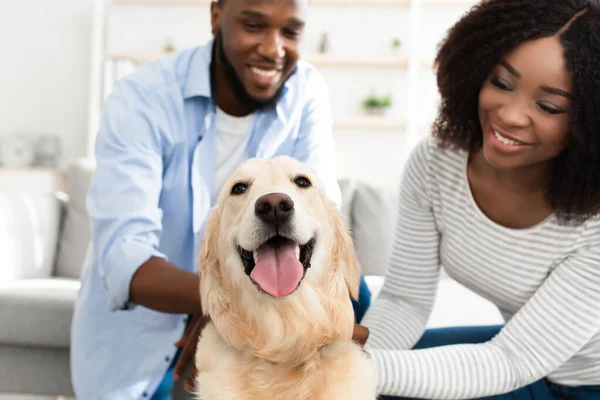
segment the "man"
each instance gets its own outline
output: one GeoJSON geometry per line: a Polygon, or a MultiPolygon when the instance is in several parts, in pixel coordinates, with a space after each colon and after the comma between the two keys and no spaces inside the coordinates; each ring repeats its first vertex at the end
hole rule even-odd
{"type": "MultiPolygon", "coordinates": [[[[154,61],[118,83],[106,103],[96,142],[97,168],[89,189],[87,207],[93,223],[93,240],[82,275],[82,287],[77,300],[72,330],[72,377],[77,398],[89,400],[102,399],[171,399],[173,368],[179,355],[177,347],[186,346],[193,352],[200,322],[201,309],[196,259],[206,216],[225,180],[241,162],[250,157],[270,158],[281,155],[292,156],[314,168],[325,184],[328,196],[339,204],[341,200],[336,178],[335,152],[325,83],[315,69],[299,60],[299,47],[308,10],[308,0],[222,0],[211,5],[212,38],[205,46],[188,50],[154,61]]],[[[369,301],[368,290],[363,290],[365,304],[355,304],[359,318],[369,301]]]]}

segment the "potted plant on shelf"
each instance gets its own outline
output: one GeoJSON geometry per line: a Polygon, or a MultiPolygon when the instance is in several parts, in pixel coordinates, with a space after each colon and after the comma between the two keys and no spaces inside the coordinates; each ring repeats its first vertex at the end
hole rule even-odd
{"type": "Polygon", "coordinates": [[[320,54],[324,54],[328,52],[329,46],[329,40],[327,32],[324,32],[321,37],[321,39],[319,43],[319,47],[318,51],[320,54]]]}
{"type": "Polygon", "coordinates": [[[394,38],[392,42],[392,46],[394,55],[398,55],[402,43],[400,39],[398,38],[394,38]]]}
{"type": "Polygon", "coordinates": [[[173,41],[171,37],[167,37],[169,38],[166,38],[164,43],[163,46],[163,52],[166,53],[172,53],[176,51],[176,48],[173,41]]]}
{"type": "Polygon", "coordinates": [[[380,116],[384,115],[392,104],[392,100],[391,95],[379,96],[372,94],[363,101],[363,107],[368,115],[373,115],[380,116]]]}

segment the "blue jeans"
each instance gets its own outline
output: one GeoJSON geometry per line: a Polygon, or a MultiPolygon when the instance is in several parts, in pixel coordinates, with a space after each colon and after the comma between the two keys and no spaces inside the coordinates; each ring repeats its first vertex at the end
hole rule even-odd
{"type": "MultiPolygon", "coordinates": [[[[600,399],[600,386],[570,387],[554,384],[545,379],[543,379],[519,389],[505,394],[488,397],[484,398],[487,400],[553,400],[557,399],[564,400],[574,399],[581,400],[596,400],[600,399]]],[[[501,326],[483,326],[481,327],[456,327],[431,329],[427,330],[419,341],[414,347],[414,349],[420,349],[436,347],[455,344],[474,344],[486,342],[495,336],[501,328],[501,326]]],[[[389,396],[381,396],[380,400],[402,400],[405,398],[389,396]]]]}
{"type": "MultiPolygon", "coordinates": [[[[180,351],[178,350],[171,364],[159,386],[150,400],[171,400],[171,394],[175,385],[172,377],[175,365],[179,357],[180,351]]],[[[371,293],[362,274],[359,289],[359,296],[358,301],[352,300],[353,308],[358,322],[360,322],[369,306],[371,301],[371,293]]],[[[187,319],[191,321],[191,318],[187,319]]]]}

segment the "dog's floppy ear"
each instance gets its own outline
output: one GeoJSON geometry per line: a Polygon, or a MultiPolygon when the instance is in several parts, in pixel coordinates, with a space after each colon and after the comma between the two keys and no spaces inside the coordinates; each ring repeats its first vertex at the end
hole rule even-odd
{"type": "Polygon", "coordinates": [[[219,225],[219,211],[215,205],[210,211],[205,223],[204,235],[203,236],[198,258],[198,267],[201,272],[209,265],[215,262],[216,258],[217,246],[219,231],[218,227],[219,225]]]}
{"type": "Polygon", "coordinates": [[[334,233],[334,240],[332,248],[332,257],[338,268],[342,268],[345,281],[351,297],[357,301],[359,292],[361,269],[356,254],[353,242],[349,232],[340,212],[333,202],[329,202],[328,215],[330,225],[334,233]]]}
{"type": "Polygon", "coordinates": [[[198,257],[198,271],[200,275],[201,298],[203,311],[206,315],[208,312],[208,290],[213,286],[212,281],[219,278],[220,273],[218,263],[218,251],[219,229],[220,218],[218,209],[215,206],[210,212],[205,223],[205,228],[201,246],[198,257]]]}

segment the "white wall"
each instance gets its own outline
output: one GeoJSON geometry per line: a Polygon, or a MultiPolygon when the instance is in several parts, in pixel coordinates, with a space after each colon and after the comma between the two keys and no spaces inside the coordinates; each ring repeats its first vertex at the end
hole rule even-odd
{"type": "Polygon", "coordinates": [[[62,137],[65,160],[84,154],[87,127],[89,74],[89,29],[92,13],[92,0],[19,0],[0,2],[0,48],[2,52],[0,59],[0,139],[12,134],[35,135],[42,133],[58,134],[62,137]]]}

